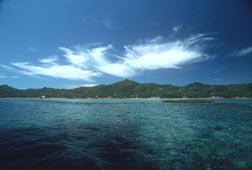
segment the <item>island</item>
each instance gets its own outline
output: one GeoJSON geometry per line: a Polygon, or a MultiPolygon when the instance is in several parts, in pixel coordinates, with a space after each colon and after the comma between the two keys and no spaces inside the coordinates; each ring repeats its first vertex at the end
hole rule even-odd
{"type": "Polygon", "coordinates": [[[14,88],[7,85],[0,85],[0,98],[252,98],[252,83],[241,84],[223,85],[212,85],[200,83],[196,82],[185,86],[168,85],[151,83],[140,83],[126,79],[122,81],[112,84],[106,85],[100,85],[93,87],[81,87],[73,89],[61,89],[49,88],[45,87],[40,89],[27,89],[23,90],[14,88]]]}

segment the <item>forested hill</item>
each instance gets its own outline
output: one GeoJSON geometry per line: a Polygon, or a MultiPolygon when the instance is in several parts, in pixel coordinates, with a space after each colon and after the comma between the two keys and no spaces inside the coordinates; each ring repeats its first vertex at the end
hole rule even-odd
{"type": "Polygon", "coordinates": [[[143,84],[128,80],[124,80],[113,84],[107,85],[101,85],[93,87],[81,87],[73,89],[58,89],[50,88],[34,89],[30,89],[24,90],[16,89],[7,85],[0,85],[0,98],[38,98],[44,96],[47,98],[147,98],[151,97],[170,98],[180,98],[184,97],[193,98],[198,98],[219,97],[230,98],[239,97],[252,98],[252,83],[246,84],[222,85],[211,85],[199,83],[193,83],[183,87],[171,85],[163,85],[151,83],[145,83],[143,84]]]}

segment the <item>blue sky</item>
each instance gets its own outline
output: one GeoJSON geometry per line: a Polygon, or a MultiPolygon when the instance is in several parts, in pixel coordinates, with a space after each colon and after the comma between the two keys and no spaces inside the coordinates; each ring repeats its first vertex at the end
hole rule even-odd
{"type": "Polygon", "coordinates": [[[44,87],[69,88],[81,86],[91,86],[99,84],[110,84],[127,78],[139,82],[152,82],[166,84],[184,85],[194,82],[199,82],[213,84],[228,84],[252,82],[252,0],[193,0],[189,1],[183,0],[105,0],[27,0],[23,1],[15,0],[0,0],[0,84],[6,84],[19,88],[37,88],[44,87]]]}

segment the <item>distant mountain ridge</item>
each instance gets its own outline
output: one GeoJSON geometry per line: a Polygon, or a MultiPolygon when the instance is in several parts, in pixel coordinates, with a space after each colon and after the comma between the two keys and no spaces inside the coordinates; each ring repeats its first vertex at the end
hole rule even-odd
{"type": "Polygon", "coordinates": [[[28,89],[24,90],[16,89],[7,85],[0,85],[0,98],[37,98],[41,97],[52,98],[148,98],[152,97],[169,98],[180,98],[184,97],[191,98],[207,98],[211,97],[232,98],[238,97],[243,98],[252,98],[252,83],[243,84],[221,85],[210,85],[196,82],[183,87],[172,85],[163,85],[152,83],[139,83],[127,79],[113,84],[105,85],[101,85],[93,87],[81,87],[73,89],[61,89],[49,88],[45,87],[40,89],[28,89]]]}

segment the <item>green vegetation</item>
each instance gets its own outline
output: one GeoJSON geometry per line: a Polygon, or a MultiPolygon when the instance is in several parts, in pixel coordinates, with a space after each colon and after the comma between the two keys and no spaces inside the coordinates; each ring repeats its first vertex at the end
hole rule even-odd
{"type": "Polygon", "coordinates": [[[21,90],[5,85],[0,86],[0,98],[16,98],[20,97],[25,98],[36,98],[44,96],[47,98],[147,98],[151,97],[170,98],[180,98],[184,97],[193,98],[206,98],[213,97],[230,98],[239,97],[252,98],[252,83],[247,84],[227,85],[210,85],[199,83],[193,83],[183,87],[171,85],[163,85],[151,83],[147,83],[141,84],[133,81],[127,80],[122,81],[114,84],[106,85],[101,85],[93,87],[81,87],[74,89],[55,89],[51,88],[33,89],[21,90]]]}

